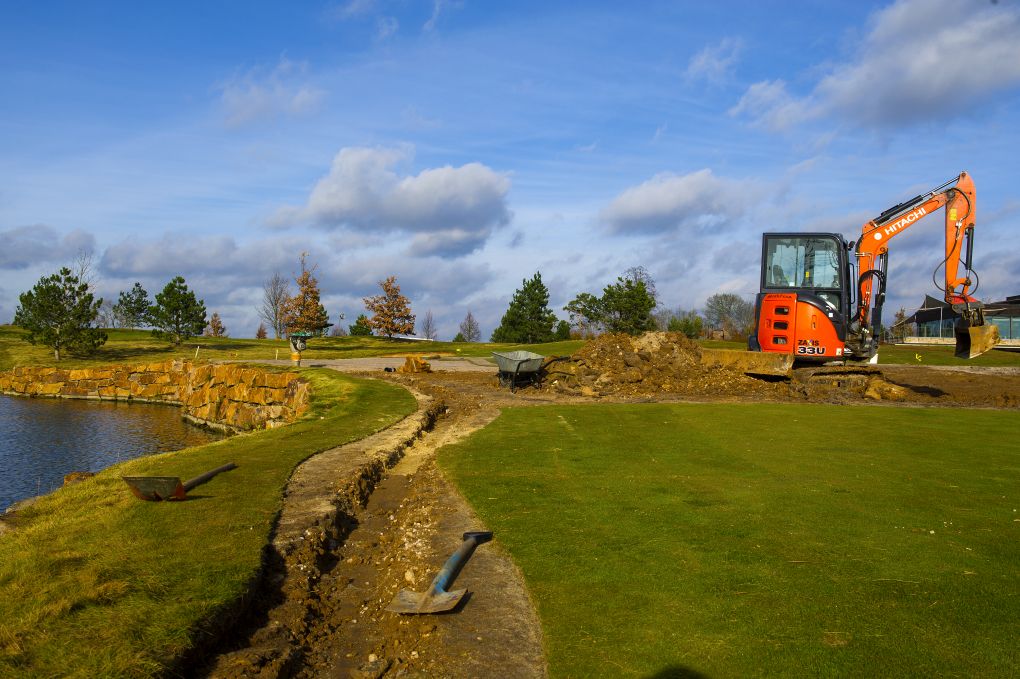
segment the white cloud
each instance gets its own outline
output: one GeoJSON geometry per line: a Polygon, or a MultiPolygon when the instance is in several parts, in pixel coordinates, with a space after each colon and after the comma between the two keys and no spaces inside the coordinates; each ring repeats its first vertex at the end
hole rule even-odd
{"type": "Polygon", "coordinates": [[[366,14],[375,10],[376,6],[376,0],[351,0],[338,6],[329,11],[329,16],[336,19],[342,20],[366,14]]]}
{"type": "Polygon", "coordinates": [[[744,116],[774,129],[786,128],[808,119],[833,117],[864,127],[889,127],[943,119],[978,110],[978,105],[992,95],[1020,86],[1020,8],[1005,3],[981,5],[953,0],[901,0],[873,15],[870,33],[864,38],[855,59],[834,65],[807,96],[797,98],[787,93],[784,81],[762,81],[751,86],[730,113],[744,116]]]}
{"type": "Polygon", "coordinates": [[[335,157],[329,174],[316,184],[303,208],[282,208],[272,221],[283,224],[307,220],[329,229],[341,228],[364,233],[403,232],[417,234],[411,254],[454,256],[466,254],[482,246],[495,229],[508,223],[511,216],[505,200],[511,184],[509,178],[479,163],[471,163],[458,167],[447,166],[423,170],[417,175],[400,175],[394,168],[410,163],[413,153],[410,147],[396,148],[344,148],[335,157]]]}
{"type": "Polygon", "coordinates": [[[91,253],[95,247],[95,239],[92,234],[79,229],[75,229],[61,236],[57,230],[45,224],[36,224],[0,231],[0,269],[12,270],[25,269],[36,264],[55,262],[68,265],[81,252],[91,253]]]}
{"type": "Polygon", "coordinates": [[[430,32],[434,31],[442,13],[451,8],[458,8],[462,6],[460,2],[455,2],[452,0],[433,0],[433,10],[430,17],[423,26],[423,31],[430,32]]]}
{"type": "Polygon", "coordinates": [[[158,240],[146,240],[130,239],[107,248],[100,261],[100,268],[104,273],[118,277],[161,277],[166,278],[191,272],[201,272],[215,275],[244,273],[239,278],[251,283],[258,283],[275,270],[288,271],[295,266],[301,245],[281,238],[264,240],[242,245],[238,244],[232,236],[216,235],[197,237],[181,233],[166,233],[158,240]]]}
{"type": "Polygon", "coordinates": [[[788,93],[784,80],[762,81],[751,85],[736,105],[729,110],[730,115],[749,117],[757,123],[774,130],[786,129],[814,115],[805,101],[796,99],[788,93]]]}
{"type": "Polygon", "coordinates": [[[743,214],[763,193],[761,186],[755,182],[717,177],[707,168],[685,175],[662,173],[643,183],[625,190],[601,211],[601,219],[614,233],[658,233],[681,227],[698,228],[713,226],[723,227],[743,214]]]}
{"type": "Polygon", "coordinates": [[[382,17],[379,17],[376,22],[376,40],[385,40],[398,32],[399,28],[399,23],[397,19],[393,17],[386,16],[382,17]]]}
{"type": "Polygon", "coordinates": [[[744,45],[741,40],[734,38],[724,38],[719,44],[707,46],[703,49],[690,60],[685,74],[688,80],[704,80],[713,84],[721,83],[731,76],[744,45]]]}
{"type": "Polygon", "coordinates": [[[292,116],[308,114],[315,111],[323,98],[324,92],[307,83],[307,63],[295,62],[283,57],[276,66],[269,70],[257,67],[233,77],[219,86],[221,93],[221,102],[225,110],[227,125],[234,127],[262,119],[270,119],[281,115],[292,116]]]}

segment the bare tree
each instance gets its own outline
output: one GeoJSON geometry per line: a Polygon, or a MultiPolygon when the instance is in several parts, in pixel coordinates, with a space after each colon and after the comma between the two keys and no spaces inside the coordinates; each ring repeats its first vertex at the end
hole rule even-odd
{"type": "Polygon", "coordinates": [[[631,267],[627,269],[622,277],[625,280],[630,280],[636,283],[640,282],[644,283],[647,292],[656,303],[659,301],[655,282],[651,275],[645,267],[640,265],[635,267],[631,267]]]}
{"type": "Polygon", "coordinates": [[[480,328],[469,309],[465,318],[459,326],[460,333],[466,342],[479,342],[481,338],[480,328]]]}
{"type": "Polygon", "coordinates": [[[104,300],[100,306],[98,318],[97,319],[100,327],[113,329],[121,327],[121,320],[114,305],[108,300],[104,300]]]}
{"type": "Polygon", "coordinates": [[[717,293],[707,298],[704,310],[704,319],[711,328],[721,330],[728,336],[736,334],[746,336],[754,327],[754,304],[744,299],[740,295],[733,293],[717,293]]]}
{"type": "Polygon", "coordinates": [[[282,276],[279,272],[275,272],[272,277],[265,282],[263,289],[263,302],[257,309],[258,314],[273,330],[276,339],[280,339],[285,332],[283,311],[285,303],[290,299],[290,288],[288,279],[282,276]]]}
{"type": "Polygon", "coordinates": [[[431,310],[428,310],[425,315],[421,325],[421,332],[426,339],[433,340],[437,339],[438,334],[431,310]]]}
{"type": "Polygon", "coordinates": [[[80,249],[77,254],[71,266],[72,272],[78,279],[82,283],[87,284],[89,293],[94,293],[96,287],[95,283],[97,278],[95,271],[94,256],[91,250],[80,249]]]}

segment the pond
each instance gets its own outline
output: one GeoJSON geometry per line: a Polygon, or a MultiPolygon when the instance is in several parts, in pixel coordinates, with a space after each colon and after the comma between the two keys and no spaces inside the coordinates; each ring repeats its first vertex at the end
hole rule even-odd
{"type": "Polygon", "coordinates": [[[184,421],[179,408],[164,405],[138,404],[76,400],[8,397],[0,395],[0,513],[16,501],[55,490],[62,485],[64,475],[73,471],[96,472],[122,460],[199,445],[222,438],[223,434],[196,427],[184,421]]]}

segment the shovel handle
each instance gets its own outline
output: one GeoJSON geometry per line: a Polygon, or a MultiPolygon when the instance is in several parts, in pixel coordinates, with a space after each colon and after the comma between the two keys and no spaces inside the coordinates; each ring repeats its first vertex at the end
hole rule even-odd
{"type": "Polygon", "coordinates": [[[491,540],[494,533],[487,531],[472,531],[463,534],[463,543],[446,562],[431,584],[429,591],[430,595],[445,593],[457,577],[464,566],[470,558],[477,546],[491,540]]]}
{"type": "Polygon", "coordinates": [[[195,487],[208,481],[218,474],[227,471],[237,468],[235,463],[229,463],[200,475],[183,483],[183,487],[186,492],[191,490],[195,487]]]}

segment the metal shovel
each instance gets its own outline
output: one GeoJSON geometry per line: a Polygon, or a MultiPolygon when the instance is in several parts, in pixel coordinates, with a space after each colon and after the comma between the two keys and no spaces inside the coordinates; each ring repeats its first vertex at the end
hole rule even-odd
{"type": "Polygon", "coordinates": [[[196,487],[208,481],[218,474],[236,468],[235,463],[229,463],[182,483],[179,477],[150,476],[128,477],[122,477],[134,495],[140,499],[150,501],[172,500],[170,499],[182,500],[186,498],[186,493],[196,487]]]}
{"type": "Polygon", "coordinates": [[[492,532],[475,531],[463,533],[463,543],[446,562],[425,593],[418,593],[407,589],[400,591],[385,610],[402,614],[429,614],[449,611],[456,607],[466,593],[466,589],[447,591],[471,556],[477,546],[491,540],[493,536],[492,532]]]}

